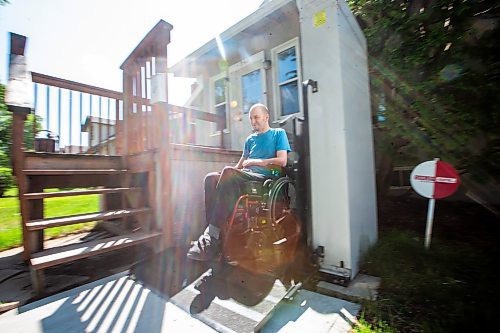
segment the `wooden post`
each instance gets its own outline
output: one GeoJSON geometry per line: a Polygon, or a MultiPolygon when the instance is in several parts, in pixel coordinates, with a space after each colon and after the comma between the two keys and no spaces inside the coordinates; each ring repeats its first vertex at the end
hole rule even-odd
{"type": "Polygon", "coordinates": [[[6,89],[5,102],[9,111],[13,112],[13,122],[12,137],[13,141],[11,153],[14,173],[16,177],[18,186],[18,192],[22,221],[24,251],[23,256],[24,260],[29,260],[30,255],[32,248],[32,242],[28,236],[26,223],[29,219],[29,208],[27,202],[23,197],[27,190],[28,182],[24,172],[24,149],[23,145],[24,129],[24,123],[28,115],[33,109],[33,87],[30,73],[26,69],[26,63],[24,55],[25,46],[27,37],[10,33],[11,41],[11,47],[9,61],[9,78],[6,89]]]}
{"type": "Polygon", "coordinates": [[[122,149],[122,143],[121,141],[123,136],[122,135],[122,127],[123,119],[120,119],[120,101],[119,99],[115,99],[115,147],[114,154],[117,155],[121,155],[123,154],[122,149]]]}
{"type": "MultiPolygon", "coordinates": [[[[172,186],[171,176],[172,177],[171,170],[169,120],[169,113],[167,101],[156,103],[156,109],[158,117],[159,133],[160,137],[159,148],[159,163],[156,174],[157,182],[157,196],[158,218],[164,235],[161,247],[166,248],[173,245],[173,222],[172,196],[170,194],[172,186]]],[[[167,64],[166,47],[165,49],[165,55],[156,58],[156,70],[157,74],[167,73],[167,64]]],[[[168,86],[165,84],[165,96],[168,96],[168,86]]]]}
{"type": "Polygon", "coordinates": [[[27,192],[28,181],[24,173],[24,158],[23,141],[24,123],[26,119],[26,113],[14,112],[13,117],[13,127],[12,136],[13,140],[12,147],[12,154],[11,152],[14,173],[16,177],[18,188],[18,198],[20,205],[21,221],[24,251],[23,254],[23,259],[27,261],[30,259],[30,254],[32,251],[32,241],[29,236],[26,226],[26,223],[30,220],[29,213],[28,201],[23,199],[23,195],[27,192]]]}
{"type": "Polygon", "coordinates": [[[121,154],[124,160],[122,164],[127,165],[126,159],[129,152],[128,144],[129,126],[129,118],[132,106],[131,104],[132,86],[132,78],[129,73],[127,68],[125,68],[123,74],[123,103],[122,108],[123,117],[121,129],[121,136],[120,140],[121,144],[121,154]]]}
{"type": "MultiPolygon", "coordinates": [[[[146,83],[148,69],[144,71],[144,82],[141,81],[142,76],[141,65],[147,66],[147,59],[154,60],[155,70],[151,69],[151,75],[154,71],[155,77],[167,77],[167,46],[170,41],[170,32],[173,27],[167,22],[160,20],[139,44],[120,67],[124,72],[124,90],[123,97],[124,101],[123,134],[123,155],[128,156],[135,153],[140,153],[145,149],[156,148],[154,168],[148,171],[148,197],[152,206],[157,224],[155,229],[160,229],[165,236],[160,246],[165,247],[172,244],[172,236],[173,227],[171,201],[170,145],[169,138],[168,116],[169,112],[166,97],[167,89],[165,80],[165,88],[161,88],[161,93],[165,93],[165,98],[154,103],[148,102],[147,88],[143,96],[141,86],[146,83]],[[132,112],[133,103],[137,103],[137,113],[132,112]],[[133,82],[135,78],[136,95],[133,94],[133,82]],[[151,103],[152,112],[148,113],[147,108],[151,103]],[[143,103],[147,107],[143,115],[142,107],[143,103]]],[[[151,88],[152,96],[156,86],[151,88]]]]}

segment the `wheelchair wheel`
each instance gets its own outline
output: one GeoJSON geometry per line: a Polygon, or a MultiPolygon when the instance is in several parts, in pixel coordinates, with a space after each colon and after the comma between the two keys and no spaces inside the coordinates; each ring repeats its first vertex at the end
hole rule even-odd
{"type": "Polygon", "coordinates": [[[292,211],[296,211],[296,199],[295,182],[291,179],[287,177],[277,179],[270,191],[269,197],[267,202],[268,212],[268,218],[272,221],[277,221],[285,215],[289,214],[292,211]]]}

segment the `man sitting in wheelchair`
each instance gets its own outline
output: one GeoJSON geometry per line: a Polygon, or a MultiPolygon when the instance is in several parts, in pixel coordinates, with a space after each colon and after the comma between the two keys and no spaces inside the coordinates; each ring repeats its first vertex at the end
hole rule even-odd
{"type": "Polygon", "coordinates": [[[262,192],[269,183],[268,179],[276,179],[282,175],[282,171],[287,163],[287,154],[291,151],[286,132],[282,129],[271,128],[269,124],[269,110],[264,104],[254,104],[249,111],[249,117],[253,131],[246,139],[242,156],[235,167],[226,167],[220,172],[209,173],[205,178],[205,203],[208,226],[203,234],[194,242],[186,256],[191,259],[204,261],[215,259],[223,252],[227,251],[226,247],[228,243],[235,243],[243,249],[247,249],[256,256],[265,251],[265,243],[275,244],[280,242],[280,237],[284,238],[283,231],[277,225],[279,217],[271,216],[267,202],[269,202],[262,192]],[[238,238],[240,236],[244,238],[243,245],[238,238]],[[247,189],[248,194],[241,195],[247,189]]]}

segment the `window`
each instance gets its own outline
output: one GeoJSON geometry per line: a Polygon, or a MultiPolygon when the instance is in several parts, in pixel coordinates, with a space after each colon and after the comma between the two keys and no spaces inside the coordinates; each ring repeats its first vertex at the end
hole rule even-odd
{"type": "Polygon", "coordinates": [[[224,120],[223,125],[217,127],[217,131],[221,131],[227,127],[227,123],[226,119],[227,119],[226,113],[227,107],[227,93],[226,89],[227,85],[227,80],[224,76],[213,81],[213,90],[214,110],[217,115],[223,116],[224,120]]]}
{"type": "Polygon", "coordinates": [[[273,49],[273,52],[275,67],[276,97],[276,104],[279,111],[278,116],[284,116],[300,112],[300,92],[299,88],[300,76],[298,62],[298,39],[294,39],[273,49]]]}
{"type": "Polygon", "coordinates": [[[243,113],[246,114],[248,113],[252,105],[258,103],[262,103],[262,83],[261,70],[257,69],[247,74],[241,76],[242,95],[243,109],[243,113]]]}

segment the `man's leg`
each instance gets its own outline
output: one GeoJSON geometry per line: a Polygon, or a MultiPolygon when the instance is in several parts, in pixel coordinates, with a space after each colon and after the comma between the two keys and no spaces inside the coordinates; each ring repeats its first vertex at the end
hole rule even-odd
{"type": "Polygon", "coordinates": [[[241,192],[241,186],[244,182],[252,180],[258,180],[263,181],[268,178],[259,174],[244,171],[230,167],[226,167],[222,172],[215,188],[213,203],[209,202],[210,208],[208,214],[208,226],[205,232],[191,248],[188,253],[189,258],[197,260],[208,260],[217,255],[220,249],[219,239],[221,229],[232,211],[241,192]]]}
{"type": "Polygon", "coordinates": [[[245,171],[231,167],[225,167],[216,186],[216,191],[214,201],[214,209],[208,219],[209,224],[221,228],[227,220],[231,213],[238,198],[242,192],[242,185],[248,181],[255,180],[264,181],[267,177],[262,175],[245,171]]]}
{"type": "Polygon", "coordinates": [[[214,209],[215,196],[217,183],[218,183],[221,173],[219,172],[213,172],[206,175],[204,181],[204,189],[205,205],[206,221],[207,225],[209,223],[209,219],[214,209]]]}

